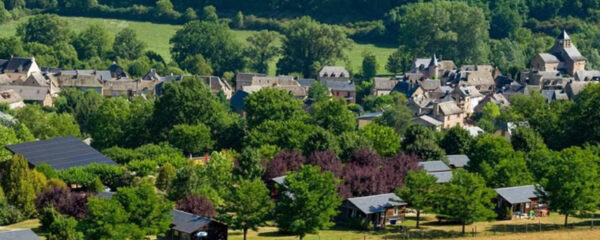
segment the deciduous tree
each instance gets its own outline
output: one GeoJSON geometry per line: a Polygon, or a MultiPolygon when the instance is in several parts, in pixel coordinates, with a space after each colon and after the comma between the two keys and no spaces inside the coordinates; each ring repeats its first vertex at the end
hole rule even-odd
{"type": "Polygon", "coordinates": [[[404,187],[400,188],[396,191],[397,195],[411,207],[411,208],[416,210],[416,228],[420,228],[420,215],[423,210],[430,209],[433,205],[433,204],[438,186],[436,182],[437,180],[435,176],[429,174],[424,171],[409,172],[404,181],[404,187]]]}
{"type": "Polygon", "coordinates": [[[246,180],[245,179],[240,181],[239,186],[232,188],[231,192],[226,198],[226,203],[223,209],[224,215],[223,213],[222,219],[234,229],[239,229],[243,230],[243,239],[246,240],[248,231],[249,229],[257,231],[259,227],[264,225],[269,218],[274,205],[270,197],[270,193],[266,186],[260,179],[246,180]]]}
{"type": "Polygon", "coordinates": [[[333,225],[332,220],[337,213],[337,208],[340,206],[341,202],[337,192],[337,181],[331,172],[321,172],[319,167],[304,165],[299,172],[288,175],[285,180],[285,188],[279,189],[290,194],[283,194],[275,209],[276,215],[276,221],[281,231],[297,235],[301,240],[305,237],[307,233],[315,233],[322,229],[326,229],[333,225]]]}

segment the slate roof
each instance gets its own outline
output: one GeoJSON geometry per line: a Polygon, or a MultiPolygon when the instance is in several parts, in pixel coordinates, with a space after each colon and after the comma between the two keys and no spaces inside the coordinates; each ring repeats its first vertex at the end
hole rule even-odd
{"type": "Polygon", "coordinates": [[[320,70],[319,75],[321,77],[340,77],[349,78],[350,76],[349,72],[343,67],[341,66],[325,66],[320,70]]]}
{"type": "Polygon", "coordinates": [[[7,61],[5,66],[3,70],[5,72],[27,72],[32,65],[33,63],[33,58],[32,58],[13,57],[7,61]]]}
{"type": "Polygon", "coordinates": [[[437,80],[427,79],[425,80],[420,82],[420,85],[424,90],[429,91],[436,90],[436,89],[441,87],[441,81],[437,80]]]}
{"type": "Polygon", "coordinates": [[[356,88],[354,83],[348,80],[347,81],[335,80],[327,80],[325,81],[324,81],[326,86],[331,90],[342,91],[356,91],[356,88]]]}
{"type": "Polygon", "coordinates": [[[538,198],[538,195],[536,194],[536,190],[534,185],[526,185],[524,186],[511,187],[503,188],[499,188],[495,189],[499,196],[507,201],[512,204],[531,202],[530,198],[538,198]]]}
{"type": "Polygon", "coordinates": [[[462,168],[466,166],[470,160],[467,155],[462,154],[458,154],[456,155],[447,155],[447,157],[449,164],[450,165],[456,168],[462,168]]]}
{"type": "Polygon", "coordinates": [[[182,232],[190,234],[203,227],[210,223],[212,220],[208,218],[196,215],[182,211],[178,210],[171,210],[172,220],[172,229],[182,232]]]}
{"type": "Polygon", "coordinates": [[[374,113],[370,113],[364,114],[358,117],[358,119],[371,119],[382,116],[383,112],[372,112],[374,113]]]}
{"type": "Polygon", "coordinates": [[[442,122],[428,115],[422,115],[412,120],[418,123],[420,123],[424,125],[429,126],[437,127],[442,125],[442,122]]]}
{"type": "Polygon", "coordinates": [[[7,103],[9,104],[17,102],[23,101],[23,98],[16,92],[12,89],[7,89],[9,90],[0,90],[0,103],[7,103]]]}
{"type": "Polygon", "coordinates": [[[16,230],[4,232],[0,232],[0,240],[40,240],[39,236],[36,234],[30,229],[24,229],[22,230],[16,230]]]}
{"type": "Polygon", "coordinates": [[[309,78],[304,78],[306,79],[298,79],[297,81],[300,85],[301,86],[307,88],[308,88],[317,80],[309,78]]]}
{"type": "Polygon", "coordinates": [[[95,163],[108,164],[112,165],[117,164],[110,159],[75,137],[71,136],[61,137],[45,140],[29,142],[7,146],[5,147],[14,154],[18,154],[24,156],[30,164],[36,166],[43,163],[46,163],[56,170],[61,170],[81,166],[86,166],[95,163]]]}
{"type": "Polygon", "coordinates": [[[438,172],[449,171],[451,170],[444,162],[437,160],[439,161],[433,161],[419,162],[418,166],[422,168],[424,170],[429,173],[434,172],[438,172]]]}
{"type": "Polygon", "coordinates": [[[49,93],[49,89],[47,86],[43,87],[35,86],[10,85],[0,85],[0,91],[8,90],[12,89],[13,90],[20,95],[23,99],[23,100],[36,101],[43,101],[49,93]]]}
{"type": "Polygon", "coordinates": [[[445,102],[439,103],[438,105],[442,114],[445,115],[451,115],[463,113],[463,110],[458,107],[455,101],[447,101],[445,102]]]}
{"type": "Polygon", "coordinates": [[[370,214],[382,212],[387,208],[406,205],[407,204],[394,193],[388,193],[386,194],[382,194],[362,197],[348,198],[347,201],[351,203],[355,206],[362,212],[365,214],[370,214]]]}
{"type": "Polygon", "coordinates": [[[560,62],[558,58],[555,56],[551,54],[547,53],[541,53],[537,55],[546,63],[558,63],[560,62]]]}
{"type": "Polygon", "coordinates": [[[398,82],[398,81],[387,78],[382,78],[376,77],[375,79],[374,77],[373,88],[376,90],[390,90],[394,89],[394,88],[398,82]]]}
{"type": "Polygon", "coordinates": [[[446,183],[451,181],[452,177],[452,172],[450,171],[444,171],[442,172],[429,172],[428,174],[435,176],[437,178],[436,183],[446,183]]]}

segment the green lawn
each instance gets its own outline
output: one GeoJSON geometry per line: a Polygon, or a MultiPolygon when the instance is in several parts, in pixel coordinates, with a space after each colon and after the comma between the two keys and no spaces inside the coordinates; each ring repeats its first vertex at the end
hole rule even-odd
{"type": "MultiPolygon", "coordinates": [[[[594,228],[592,229],[591,218],[584,218],[570,217],[570,227],[566,229],[562,227],[564,216],[554,213],[549,216],[533,220],[527,219],[521,219],[506,221],[479,222],[466,226],[469,237],[463,237],[460,233],[461,226],[455,224],[441,223],[437,222],[433,215],[425,214],[423,218],[421,231],[414,229],[415,223],[414,217],[408,217],[408,220],[396,226],[389,226],[386,230],[373,232],[369,231],[360,231],[339,227],[321,231],[317,234],[308,234],[304,240],[374,240],[397,239],[439,239],[492,240],[559,240],[582,239],[600,239],[600,228],[596,226],[600,223],[600,214],[596,214],[594,228]],[[475,237],[471,236],[473,232],[477,233],[475,237]],[[403,230],[410,229],[408,234],[403,230]],[[588,238],[594,235],[598,238],[588,238]]],[[[298,237],[278,234],[276,227],[261,227],[258,232],[249,231],[247,240],[292,240],[298,237]]],[[[31,228],[40,234],[38,220],[29,220],[8,226],[0,226],[0,232],[27,228],[31,228]]],[[[242,231],[229,231],[229,240],[242,240],[242,231]]]]}
{"type": "MultiPolygon", "coordinates": [[[[122,29],[128,27],[134,29],[138,34],[139,38],[147,44],[147,48],[158,53],[168,60],[171,60],[169,50],[170,46],[169,41],[171,37],[181,26],[177,25],[163,24],[158,24],[147,22],[128,21],[124,20],[96,18],[76,17],[62,17],[76,33],[93,24],[99,24],[104,26],[111,31],[108,33],[113,36],[122,29]]],[[[386,73],[384,66],[389,55],[394,51],[394,47],[380,47],[373,44],[353,44],[352,48],[346,52],[353,71],[359,71],[361,66],[363,53],[369,51],[376,55],[378,60],[380,73],[386,73]]],[[[21,23],[26,21],[28,18],[22,18],[17,21],[13,21],[0,25],[0,37],[15,36],[17,26],[21,23]]],[[[246,44],[246,38],[256,31],[251,31],[233,30],[235,39],[246,44]]],[[[275,62],[271,62],[271,74],[274,74],[275,68],[275,62]]],[[[345,65],[344,61],[337,64],[345,65]]]]}

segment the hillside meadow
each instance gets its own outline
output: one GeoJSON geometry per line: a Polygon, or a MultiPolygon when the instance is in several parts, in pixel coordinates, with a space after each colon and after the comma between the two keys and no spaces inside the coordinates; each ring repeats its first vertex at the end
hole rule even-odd
{"type": "MultiPolygon", "coordinates": [[[[79,32],[93,24],[98,24],[103,26],[107,29],[109,34],[113,36],[122,29],[128,27],[134,29],[137,33],[139,38],[146,43],[147,49],[157,52],[168,61],[171,60],[169,51],[170,47],[169,40],[182,25],[159,24],[147,22],[129,21],[125,20],[81,17],[64,17],[60,17],[68,22],[71,29],[75,32],[79,32]]],[[[388,56],[396,49],[390,46],[386,47],[377,46],[374,44],[362,44],[355,43],[350,50],[347,51],[347,57],[352,71],[360,71],[363,56],[365,52],[369,51],[377,56],[379,66],[378,73],[387,73],[384,67],[388,56]]],[[[27,17],[0,25],[0,37],[14,36],[18,25],[26,21],[27,17]]],[[[248,37],[257,31],[237,30],[232,30],[235,39],[245,44],[248,37]]],[[[275,74],[275,68],[276,60],[270,63],[270,74],[275,74]]],[[[337,63],[349,67],[344,61],[337,63]]]]}

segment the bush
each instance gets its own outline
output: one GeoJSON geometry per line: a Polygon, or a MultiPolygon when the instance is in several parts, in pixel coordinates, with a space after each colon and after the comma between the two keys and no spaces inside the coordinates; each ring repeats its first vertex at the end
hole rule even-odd
{"type": "Polygon", "coordinates": [[[374,227],[371,221],[365,220],[367,219],[361,218],[356,217],[354,218],[347,218],[348,227],[354,229],[358,230],[362,230],[369,231],[374,229],[374,227]]]}
{"type": "Polygon", "coordinates": [[[147,176],[151,174],[156,173],[157,167],[158,166],[156,162],[152,160],[135,160],[133,161],[132,161],[127,164],[127,167],[130,171],[135,172],[136,177],[142,177],[147,176]]]}
{"type": "Polygon", "coordinates": [[[25,220],[25,217],[21,211],[17,208],[11,205],[8,205],[5,210],[4,215],[5,216],[0,216],[0,221],[1,225],[8,225],[16,223],[25,220]]]}

